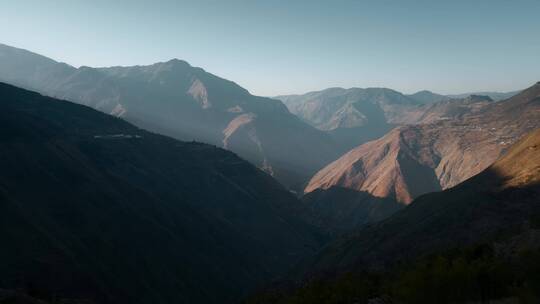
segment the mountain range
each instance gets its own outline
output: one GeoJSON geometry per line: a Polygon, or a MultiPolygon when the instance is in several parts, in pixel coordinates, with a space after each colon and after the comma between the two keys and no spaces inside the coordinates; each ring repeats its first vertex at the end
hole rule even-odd
{"type": "Polygon", "coordinates": [[[28,51],[0,44],[0,80],[50,96],[71,101],[92,107],[103,112],[122,118],[142,128],[182,140],[194,140],[211,144],[231,150],[269,173],[290,188],[297,188],[319,169],[339,156],[330,137],[325,133],[303,122],[294,115],[278,100],[255,96],[233,82],[223,79],[177,59],[145,66],[99,68],[84,67],[76,68],[28,51]]]}
{"type": "Polygon", "coordinates": [[[236,303],[266,287],[294,281],[285,290],[253,303],[393,303],[451,303],[490,300],[508,296],[538,303],[540,261],[540,82],[520,92],[443,95],[427,91],[407,95],[388,88],[332,88],[315,92],[271,98],[255,96],[237,84],[177,59],[141,66],[92,68],[84,66],[77,68],[28,51],[0,44],[0,239],[6,245],[0,253],[0,303],[142,303],[236,303]]]}
{"type": "Polygon", "coordinates": [[[422,105],[420,102],[391,89],[373,88],[364,89],[356,88],[351,89],[332,88],[321,91],[308,93],[303,95],[280,96],[276,97],[284,102],[291,112],[318,129],[326,131],[333,137],[343,152],[348,150],[357,145],[382,136],[396,125],[405,111],[416,108],[422,105]]]}
{"type": "Polygon", "coordinates": [[[311,227],[294,216],[300,202],[269,175],[230,152],[207,144],[183,142],[137,128],[121,119],[98,112],[88,107],[47,97],[5,84],[0,84],[0,219],[0,238],[6,246],[0,251],[0,281],[3,288],[29,290],[43,297],[83,298],[100,303],[213,303],[234,302],[248,291],[284,273],[291,265],[314,252],[320,245],[319,235],[311,227]]]}
{"type": "Polygon", "coordinates": [[[356,147],[317,173],[305,189],[307,193],[320,188],[325,189],[335,186],[360,191],[365,191],[376,197],[392,198],[401,203],[408,204],[415,198],[422,194],[449,188],[477,174],[489,166],[523,135],[540,126],[540,84],[536,84],[511,98],[494,104],[488,97],[473,96],[460,102],[452,102],[448,108],[445,101],[433,105],[432,108],[440,107],[444,109],[444,119],[439,119],[427,112],[427,124],[409,125],[396,128],[381,138],[356,147]],[[460,108],[462,103],[468,105],[463,112],[460,108]]]}
{"type": "Polygon", "coordinates": [[[250,297],[248,303],[306,304],[311,303],[484,303],[538,303],[540,297],[538,272],[540,262],[540,129],[531,132],[516,143],[497,161],[479,174],[450,189],[420,196],[409,205],[387,219],[363,227],[338,238],[315,256],[304,261],[297,269],[292,281],[284,281],[250,297]]]}
{"type": "Polygon", "coordinates": [[[300,95],[286,95],[274,97],[284,102],[291,112],[313,126],[330,134],[343,150],[349,150],[363,143],[380,137],[396,126],[411,124],[425,123],[426,112],[440,111],[441,104],[449,105],[457,101],[463,104],[462,100],[469,100],[464,103],[472,103],[479,95],[497,101],[510,97],[520,92],[499,93],[489,92],[445,96],[424,90],[410,95],[403,94],[397,91],[385,88],[352,88],[348,89],[338,88],[330,88],[325,90],[311,92],[300,95]]]}
{"type": "MultiPolygon", "coordinates": [[[[0,44],[0,80],[53,97],[73,101],[124,119],[142,128],[182,140],[193,140],[211,144],[233,151],[273,176],[288,188],[300,192],[312,175],[345,152],[365,142],[379,138],[395,127],[407,124],[424,123],[430,119],[442,117],[441,103],[454,104],[455,98],[425,91],[407,95],[386,88],[350,89],[334,88],[302,95],[280,96],[275,99],[255,96],[233,82],[216,76],[178,59],[143,66],[94,68],[84,66],[77,68],[28,51],[0,44]]],[[[498,99],[506,95],[486,92],[498,99]]]]}

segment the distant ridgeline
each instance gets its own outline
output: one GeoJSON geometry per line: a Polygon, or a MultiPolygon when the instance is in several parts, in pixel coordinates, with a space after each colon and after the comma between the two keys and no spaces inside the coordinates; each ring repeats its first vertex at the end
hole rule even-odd
{"type": "Polygon", "coordinates": [[[175,59],[146,66],[98,68],[82,67],[76,68],[27,51],[0,44],[0,81],[36,91],[46,95],[86,105],[106,113],[123,118],[139,127],[182,140],[204,142],[231,150],[271,174],[287,187],[300,190],[304,182],[320,168],[340,155],[329,135],[303,122],[294,115],[278,100],[250,95],[248,91],[231,81],[220,78],[199,68],[190,66],[187,62],[175,59]]]}
{"type": "Polygon", "coordinates": [[[274,99],[255,96],[236,84],[176,59],[145,66],[99,68],[73,67],[21,49],[0,45],[0,82],[0,102],[0,238],[5,245],[0,252],[0,303],[153,303],[235,303],[250,295],[247,303],[483,303],[494,299],[540,304],[540,82],[518,93],[445,96],[426,91],[408,95],[384,88],[337,88],[274,99]]]}

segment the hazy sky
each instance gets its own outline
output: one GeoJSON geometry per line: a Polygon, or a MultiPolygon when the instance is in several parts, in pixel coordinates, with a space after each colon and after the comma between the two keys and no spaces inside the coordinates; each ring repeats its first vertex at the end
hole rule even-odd
{"type": "Polygon", "coordinates": [[[254,94],[263,95],[298,93],[335,86],[348,87],[389,87],[408,93],[423,89],[444,93],[457,93],[486,90],[508,91],[526,87],[540,80],[540,0],[395,1],[359,1],[229,0],[203,1],[75,0],[0,0],[0,42],[33,51],[72,65],[102,66],[148,64],[173,58],[183,59],[210,72],[238,83],[254,94]]]}

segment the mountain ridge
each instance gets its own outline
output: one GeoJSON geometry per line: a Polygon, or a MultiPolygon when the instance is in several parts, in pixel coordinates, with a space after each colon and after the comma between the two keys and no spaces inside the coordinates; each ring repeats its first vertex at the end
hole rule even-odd
{"type": "Polygon", "coordinates": [[[0,178],[0,237],[11,245],[0,252],[0,257],[4,262],[0,267],[2,287],[15,290],[28,288],[53,297],[90,299],[100,303],[157,303],[190,302],[220,303],[236,301],[249,290],[284,273],[291,264],[314,251],[320,245],[316,230],[293,215],[300,202],[271,177],[229,151],[205,144],[183,142],[140,129],[120,119],[97,111],[89,107],[55,99],[0,83],[0,120],[3,126],[0,132],[0,167],[2,171],[0,178]]]}
{"type": "Polygon", "coordinates": [[[172,60],[145,66],[96,68],[85,67],[75,68],[34,53],[0,44],[0,80],[40,92],[46,95],[87,105],[106,113],[121,117],[143,128],[182,140],[196,140],[223,147],[224,140],[228,142],[227,148],[238,153],[259,167],[266,167],[281,182],[291,188],[297,188],[317,170],[338,156],[333,140],[326,134],[308,125],[289,112],[280,101],[252,95],[245,89],[233,82],[214,75],[180,60],[172,60]],[[257,131],[255,135],[235,134],[240,140],[228,140],[225,130],[232,120],[243,114],[254,114],[253,126],[257,131]],[[261,145],[253,145],[251,140],[254,135],[261,145]],[[284,153],[293,143],[297,148],[284,153]],[[318,150],[318,154],[308,154],[304,152],[318,150]]]}
{"type": "MultiPolygon", "coordinates": [[[[359,191],[366,191],[377,197],[395,197],[399,202],[407,204],[423,193],[449,188],[478,173],[489,166],[513,143],[529,131],[540,126],[540,86],[534,85],[510,99],[494,103],[482,97],[473,97],[482,101],[472,103],[479,106],[476,110],[456,111],[457,115],[450,119],[432,119],[430,123],[398,127],[383,137],[355,148],[317,173],[308,184],[304,192],[310,192],[318,188],[328,188],[332,186],[340,186],[359,191]],[[415,192],[408,190],[417,182],[406,182],[408,173],[411,180],[422,179],[421,183],[425,188],[415,192]],[[358,170],[365,166],[369,166],[364,170],[358,170]],[[405,166],[414,166],[407,170],[405,166]],[[383,183],[379,180],[385,176],[383,183]]],[[[452,108],[460,103],[451,102],[452,108]]]]}

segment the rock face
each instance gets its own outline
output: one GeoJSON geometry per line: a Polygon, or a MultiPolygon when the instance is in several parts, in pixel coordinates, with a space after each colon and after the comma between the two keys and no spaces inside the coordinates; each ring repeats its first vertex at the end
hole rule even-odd
{"type": "Polygon", "coordinates": [[[311,272],[318,272],[332,269],[342,271],[377,269],[384,268],[428,254],[474,244],[489,243],[499,236],[514,233],[528,233],[531,222],[540,217],[540,128],[525,137],[511,147],[504,156],[479,174],[448,190],[424,195],[415,200],[408,206],[386,220],[362,229],[348,237],[338,241],[327,247],[314,261],[309,268],[311,272]]]}
{"type": "Polygon", "coordinates": [[[424,118],[429,123],[425,124],[404,126],[395,129],[383,137],[355,148],[317,173],[305,188],[305,192],[310,192],[320,188],[325,189],[335,186],[367,192],[376,197],[396,199],[400,203],[407,204],[420,195],[425,193],[449,188],[477,174],[488,167],[522,136],[540,126],[540,85],[536,85],[505,101],[494,103],[483,97],[474,96],[457,103],[443,102],[430,106],[431,111],[426,111],[424,118]]]}
{"type": "Polygon", "coordinates": [[[121,117],[143,128],[183,140],[196,140],[227,148],[266,170],[287,186],[294,187],[304,182],[321,167],[338,157],[333,141],[327,134],[308,125],[289,112],[281,102],[273,99],[254,96],[233,82],[217,77],[199,68],[190,66],[187,62],[176,59],[146,66],[99,68],[82,67],[78,69],[36,54],[0,44],[0,80],[48,95],[86,105],[106,113],[121,117]]]}
{"type": "MultiPolygon", "coordinates": [[[[229,151],[204,144],[183,142],[142,130],[122,120],[80,105],[47,97],[0,83],[0,239],[6,244],[0,252],[0,279],[3,288],[14,290],[26,288],[60,298],[90,299],[98,303],[231,303],[251,289],[282,273],[301,258],[313,252],[319,245],[311,229],[293,216],[300,202],[271,177],[229,151]]],[[[200,91],[196,94],[206,104],[204,95],[200,91]]]]}

